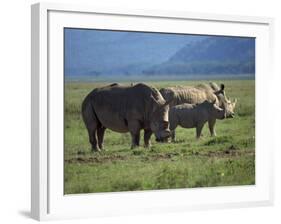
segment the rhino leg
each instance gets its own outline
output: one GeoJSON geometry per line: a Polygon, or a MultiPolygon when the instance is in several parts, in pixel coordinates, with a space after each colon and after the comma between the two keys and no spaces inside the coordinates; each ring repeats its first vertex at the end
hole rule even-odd
{"type": "Polygon", "coordinates": [[[208,124],[211,136],[216,136],[215,126],[216,120],[217,119],[212,119],[208,121],[208,124]]]}
{"type": "Polygon", "coordinates": [[[89,136],[89,139],[92,146],[92,150],[95,151],[100,151],[99,146],[98,148],[97,133],[97,125],[92,125],[87,127],[89,136]]]}
{"type": "Polygon", "coordinates": [[[150,138],[152,134],[152,131],[150,130],[144,130],[144,147],[149,148],[150,146],[150,138]]]}
{"type": "Polygon", "coordinates": [[[131,132],[132,141],[131,145],[131,149],[132,149],[139,146],[140,136],[140,131],[137,133],[133,133],[131,132]]]}
{"type": "Polygon", "coordinates": [[[138,121],[130,121],[128,124],[128,128],[131,134],[132,139],[131,148],[132,149],[139,146],[140,138],[140,131],[141,127],[138,121]]]}
{"type": "Polygon", "coordinates": [[[104,135],[106,128],[104,127],[99,127],[97,130],[98,144],[98,145],[101,150],[103,149],[103,145],[104,135]]]}
{"type": "Polygon", "coordinates": [[[202,130],[204,125],[204,123],[200,124],[198,124],[196,128],[196,138],[199,139],[200,139],[202,130]]]}
{"type": "Polygon", "coordinates": [[[175,130],[171,130],[171,136],[172,142],[175,142],[176,138],[175,140],[175,130]]]}

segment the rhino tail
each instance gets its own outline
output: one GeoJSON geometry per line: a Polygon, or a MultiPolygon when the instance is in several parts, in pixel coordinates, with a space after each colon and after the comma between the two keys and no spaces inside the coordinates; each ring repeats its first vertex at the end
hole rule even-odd
{"type": "Polygon", "coordinates": [[[100,122],[95,112],[94,107],[90,101],[86,98],[83,103],[82,106],[82,114],[83,120],[88,130],[91,127],[97,127],[100,122]]]}

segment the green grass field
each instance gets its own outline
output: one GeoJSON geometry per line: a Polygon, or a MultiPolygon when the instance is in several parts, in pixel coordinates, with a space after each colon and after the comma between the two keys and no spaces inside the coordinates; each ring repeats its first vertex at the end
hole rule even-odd
{"type": "MultiPolygon", "coordinates": [[[[237,98],[236,115],[233,119],[218,120],[216,126],[217,137],[210,137],[207,123],[203,130],[203,137],[199,140],[195,140],[195,129],[176,128],[177,143],[156,143],[152,135],[152,146],[149,150],[141,146],[135,150],[130,150],[130,135],[117,133],[106,129],[104,144],[105,150],[100,153],[93,153],[89,144],[87,132],[81,117],[81,104],[85,96],[94,88],[109,83],[89,83],[65,82],[65,138],[64,161],[64,194],[99,192],[108,192],[142,190],[202,187],[244,185],[250,185],[255,184],[255,80],[219,80],[215,82],[225,84],[226,95],[231,98],[237,98]]],[[[167,86],[182,85],[192,85],[208,81],[155,81],[146,83],[159,88],[167,86]]],[[[143,135],[140,142],[143,146],[143,135]]]]}

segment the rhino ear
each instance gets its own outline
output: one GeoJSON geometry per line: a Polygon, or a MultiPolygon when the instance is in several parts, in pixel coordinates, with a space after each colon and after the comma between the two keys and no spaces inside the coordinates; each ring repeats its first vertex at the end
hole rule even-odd
{"type": "Polygon", "coordinates": [[[150,96],[153,101],[159,106],[163,106],[167,103],[163,103],[165,102],[161,100],[157,100],[151,93],[151,96],[150,96]]]}
{"type": "Polygon", "coordinates": [[[221,84],[220,86],[221,88],[215,92],[215,95],[217,95],[221,94],[225,96],[225,93],[224,88],[225,88],[224,84],[221,84]]]}
{"type": "Polygon", "coordinates": [[[158,102],[152,94],[151,93],[150,97],[156,104],[160,104],[158,102]]]}
{"type": "Polygon", "coordinates": [[[158,102],[152,94],[151,95],[150,97],[153,103],[152,107],[152,111],[155,112],[158,108],[159,103],[158,102]]]}

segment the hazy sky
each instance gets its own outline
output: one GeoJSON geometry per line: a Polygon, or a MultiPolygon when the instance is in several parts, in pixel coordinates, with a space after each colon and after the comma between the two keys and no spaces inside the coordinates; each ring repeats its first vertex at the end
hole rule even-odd
{"type": "Polygon", "coordinates": [[[72,73],[76,73],[76,70],[83,70],[84,72],[101,71],[105,71],[109,72],[114,69],[121,69],[127,66],[143,67],[145,65],[152,65],[160,63],[166,60],[181,48],[188,43],[202,39],[202,36],[184,35],[154,33],[115,31],[92,30],[84,29],[65,29],[65,63],[66,71],[72,73]]]}
{"type": "MultiPolygon", "coordinates": [[[[157,33],[137,32],[115,31],[88,29],[79,29],[65,28],[64,34],[65,46],[65,75],[83,76],[105,74],[110,75],[119,74],[123,75],[132,74],[140,74],[154,66],[161,66],[161,64],[169,62],[170,58],[177,59],[181,52],[181,57],[191,58],[193,55],[197,54],[199,58],[205,55],[210,55],[223,54],[219,51],[222,45],[222,51],[231,56],[232,54],[239,57],[244,55],[244,50],[254,52],[254,38],[225,37],[221,37],[197,35],[175,34],[157,33]],[[242,39],[249,39],[246,47],[244,42],[242,48],[234,41],[232,45],[231,40],[239,40],[242,39]],[[192,48],[193,44],[204,42],[202,49],[198,44],[192,48]],[[237,50],[242,52],[235,52],[234,45],[237,46],[237,50]],[[215,42],[215,45],[209,47],[208,45],[215,42]],[[207,50],[212,48],[212,52],[207,50]],[[224,42],[228,39],[228,43],[224,42]],[[211,40],[208,42],[205,40],[211,40]]],[[[167,69],[172,72],[176,70],[167,64],[167,69]]]]}

